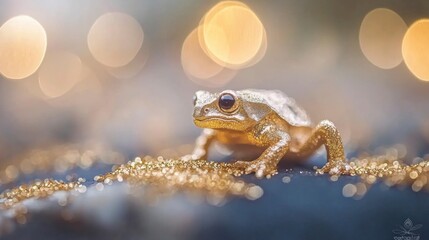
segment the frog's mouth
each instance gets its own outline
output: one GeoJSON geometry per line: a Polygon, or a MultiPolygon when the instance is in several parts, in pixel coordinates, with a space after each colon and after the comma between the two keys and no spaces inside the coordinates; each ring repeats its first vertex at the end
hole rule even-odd
{"type": "Polygon", "coordinates": [[[228,118],[212,117],[198,117],[194,118],[194,121],[197,122],[216,121],[220,121],[231,122],[238,122],[238,120],[234,118],[228,118]]]}
{"type": "Polygon", "coordinates": [[[210,117],[197,117],[199,118],[194,118],[194,124],[199,127],[217,128],[216,126],[222,127],[221,126],[222,124],[224,128],[225,122],[226,124],[231,123],[236,123],[240,122],[236,119],[230,118],[211,117],[210,117]]]}

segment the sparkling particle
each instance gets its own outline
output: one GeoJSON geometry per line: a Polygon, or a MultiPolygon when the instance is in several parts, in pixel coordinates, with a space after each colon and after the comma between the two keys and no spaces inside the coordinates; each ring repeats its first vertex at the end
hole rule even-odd
{"type": "Polygon", "coordinates": [[[364,196],[366,194],[367,190],[367,188],[365,184],[363,183],[358,183],[354,186],[356,186],[356,195],[360,196],[364,196]]]}
{"type": "Polygon", "coordinates": [[[337,175],[332,175],[330,178],[330,180],[334,182],[337,181],[338,181],[339,176],[337,175]]]}
{"type": "Polygon", "coordinates": [[[259,198],[263,195],[263,189],[261,187],[254,185],[256,186],[251,186],[248,190],[246,196],[249,200],[255,200],[259,198]]]}
{"type": "Polygon", "coordinates": [[[422,189],[423,185],[424,184],[420,181],[415,181],[412,185],[412,190],[416,192],[420,191],[422,189]]]}
{"type": "Polygon", "coordinates": [[[291,182],[291,178],[288,176],[286,176],[282,178],[282,182],[285,183],[290,183],[291,182]]]}
{"type": "Polygon", "coordinates": [[[82,185],[78,187],[77,190],[79,193],[85,193],[87,189],[86,186],[82,185]]]}
{"type": "Polygon", "coordinates": [[[411,179],[416,179],[418,176],[418,172],[416,171],[411,171],[409,175],[411,179]]]}
{"type": "Polygon", "coordinates": [[[97,183],[95,186],[96,190],[99,191],[103,191],[104,189],[104,184],[102,183],[97,183]]]}
{"type": "Polygon", "coordinates": [[[342,193],[344,197],[352,197],[356,194],[357,190],[356,186],[352,184],[346,184],[343,188],[342,193]]]}

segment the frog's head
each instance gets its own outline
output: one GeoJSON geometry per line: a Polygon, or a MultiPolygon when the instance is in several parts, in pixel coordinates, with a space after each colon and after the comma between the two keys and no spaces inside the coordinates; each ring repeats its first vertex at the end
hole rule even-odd
{"type": "Polygon", "coordinates": [[[242,96],[239,91],[226,90],[220,93],[212,93],[205,91],[197,91],[194,97],[194,109],[193,116],[195,125],[202,128],[221,129],[226,129],[230,130],[243,131],[253,126],[257,121],[254,116],[254,112],[258,110],[254,108],[255,105],[251,104],[244,98],[242,96]]]}

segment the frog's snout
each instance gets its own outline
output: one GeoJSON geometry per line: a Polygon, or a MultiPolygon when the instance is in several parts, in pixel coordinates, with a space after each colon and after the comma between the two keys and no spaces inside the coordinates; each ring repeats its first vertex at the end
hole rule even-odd
{"type": "Polygon", "coordinates": [[[194,120],[203,120],[206,116],[209,111],[209,108],[206,106],[202,106],[204,107],[199,107],[194,109],[193,116],[194,120]]]}

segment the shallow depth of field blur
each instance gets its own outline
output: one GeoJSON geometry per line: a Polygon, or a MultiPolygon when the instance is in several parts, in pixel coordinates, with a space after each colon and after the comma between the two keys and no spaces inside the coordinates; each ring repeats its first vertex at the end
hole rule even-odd
{"type": "Polygon", "coordinates": [[[328,1],[258,1],[226,2],[189,0],[183,1],[14,1],[0,1],[0,160],[3,164],[18,155],[32,149],[64,144],[101,144],[128,157],[146,154],[157,154],[166,149],[192,143],[200,130],[192,125],[192,94],[199,89],[214,91],[249,88],[278,89],[295,98],[310,115],[315,123],[324,119],[332,120],[340,129],[348,151],[400,144],[406,145],[409,156],[421,155],[422,146],[426,146],[429,139],[429,3],[425,1],[328,1]]]}

